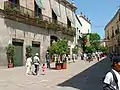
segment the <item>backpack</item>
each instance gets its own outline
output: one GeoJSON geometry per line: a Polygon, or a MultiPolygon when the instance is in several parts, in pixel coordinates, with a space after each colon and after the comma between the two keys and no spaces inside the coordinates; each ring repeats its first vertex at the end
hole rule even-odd
{"type": "Polygon", "coordinates": [[[103,76],[103,84],[104,82],[103,86],[103,90],[115,90],[119,90],[118,81],[117,77],[116,76],[116,75],[113,70],[109,71],[111,72],[113,76],[113,80],[115,81],[117,88],[118,89],[116,89],[112,86],[108,84],[104,83],[105,76],[104,78],[103,76]]]}

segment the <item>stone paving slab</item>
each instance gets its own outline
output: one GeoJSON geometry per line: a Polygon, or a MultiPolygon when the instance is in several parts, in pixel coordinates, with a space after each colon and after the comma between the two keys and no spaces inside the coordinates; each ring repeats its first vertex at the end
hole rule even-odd
{"type": "MultiPolygon", "coordinates": [[[[58,84],[63,82],[83,71],[89,67],[97,63],[99,61],[95,60],[93,61],[89,63],[89,62],[82,60],[78,60],[74,63],[72,63],[68,64],[68,69],[62,70],[51,70],[47,69],[45,75],[41,75],[41,72],[38,73],[40,74],[36,76],[30,75],[25,75],[25,72],[26,68],[24,67],[19,67],[7,69],[0,69],[0,90],[35,90],[33,89],[38,90],[49,90],[47,89],[52,90],[77,90],[77,89],[69,87],[61,87],[57,86],[58,84]]],[[[86,76],[84,80],[87,79],[86,76]]],[[[51,65],[54,66],[54,64],[51,65]]]]}

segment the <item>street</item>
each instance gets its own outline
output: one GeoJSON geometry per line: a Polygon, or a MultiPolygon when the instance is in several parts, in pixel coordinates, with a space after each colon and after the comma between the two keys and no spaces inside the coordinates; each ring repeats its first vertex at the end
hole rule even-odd
{"type": "MultiPolygon", "coordinates": [[[[102,81],[101,81],[103,76],[104,76],[106,72],[110,69],[110,63],[108,59],[104,59],[99,61],[95,60],[94,61],[89,63],[89,62],[81,60],[78,60],[74,63],[72,63],[68,64],[68,69],[64,70],[58,70],[50,69],[52,70],[47,70],[45,75],[41,75],[41,71],[38,76],[28,75],[30,76],[25,75],[25,67],[19,67],[8,69],[1,69],[0,72],[0,90],[35,90],[70,90],[102,90],[101,85],[102,81]]],[[[53,64],[52,66],[54,67],[53,64]]]]}

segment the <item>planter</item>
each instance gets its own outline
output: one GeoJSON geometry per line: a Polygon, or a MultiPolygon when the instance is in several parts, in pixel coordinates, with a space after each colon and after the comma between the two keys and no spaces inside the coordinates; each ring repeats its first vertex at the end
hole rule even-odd
{"type": "Polygon", "coordinates": [[[8,68],[13,68],[13,63],[8,63],[8,68]]]}
{"type": "Polygon", "coordinates": [[[61,66],[62,69],[67,69],[67,63],[62,63],[61,66]]]}
{"type": "Polygon", "coordinates": [[[57,63],[56,63],[55,67],[56,65],[56,70],[61,70],[61,64],[57,63]]]}

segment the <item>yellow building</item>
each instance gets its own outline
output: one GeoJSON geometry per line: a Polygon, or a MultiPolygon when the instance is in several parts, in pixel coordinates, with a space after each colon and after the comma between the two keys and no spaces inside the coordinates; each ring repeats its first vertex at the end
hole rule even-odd
{"type": "Polygon", "coordinates": [[[115,52],[120,54],[120,9],[118,9],[118,10],[114,16],[106,26],[105,29],[105,36],[106,40],[109,40],[107,41],[106,42],[106,46],[108,50],[109,54],[111,52],[115,52]]]}

